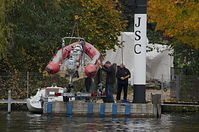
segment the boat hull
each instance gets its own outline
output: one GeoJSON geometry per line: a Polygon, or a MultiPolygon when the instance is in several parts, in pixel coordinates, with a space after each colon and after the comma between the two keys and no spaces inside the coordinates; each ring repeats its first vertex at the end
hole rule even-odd
{"type": "Polygon", "coordinates": [[[42,113],[43,111],[42,105],[41,101],[32,99],[27,99],[27,106],[29,111],[33,113],[42,113]]]}

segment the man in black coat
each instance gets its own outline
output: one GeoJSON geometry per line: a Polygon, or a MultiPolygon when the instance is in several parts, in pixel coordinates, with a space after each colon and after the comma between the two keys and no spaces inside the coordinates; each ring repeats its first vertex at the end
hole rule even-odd
{"type": "Polygon", "coordinates": [[[122,88],[124,93],[123,99],[126,100],[127,100],[127,96],[128,84],[128,78],[132,77],[131,76],[131,75],[130,71],[126,68],[124,64],[121,64],[118,70],[117,71],[116,75],[117,79],[117,94],[116,98],[118,102],[119,101],[121,96],[121,95],[122,88]]]}
{"type": "Polygon", "coordinates": [[[106,72],[106,90],[105,88],[106,98],[105,97],[104,102],[109,103],[114,103],[113,92],[113,88],[115,81],[115,69],[113,65],[112,66],[111,62],[107,61],[103,67],[102,66],[102,70],[106,72]]]}

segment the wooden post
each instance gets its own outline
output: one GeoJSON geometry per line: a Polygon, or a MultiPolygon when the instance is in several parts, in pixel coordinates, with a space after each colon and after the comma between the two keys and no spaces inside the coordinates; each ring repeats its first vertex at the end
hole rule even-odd
{"type": "Polygon", "coordinates": [[[11,111],[11,90],[9,90],[8,93],[8,112],[10,115],[11,111]]]}
{"type": "Polygon", "coordinates": [[[29,72],[27,72],[27,98],[29,98],[29,72]]]}
{"type": "Polygon", "coordinates": [[[155,95],[151,94],[152,98],[152,103],[154,107],[154,113],[157,118],[161,117],[161,94],[153,94],[155,95]]]}

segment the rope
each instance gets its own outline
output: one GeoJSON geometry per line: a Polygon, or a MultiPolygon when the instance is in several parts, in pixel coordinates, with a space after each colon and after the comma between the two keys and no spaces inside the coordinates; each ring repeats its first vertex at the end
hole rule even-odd
{"type": "MultiPolygon", "coordinates": [[[[72,32],[71,37],[74,37],[74,36],[76,30],[77,37],[81,37],[79,36],[79,32],[78,23],[76,21],[75,24],[74,24],[72,32]]],[[[70,45],[72,39],[72,38],[71,38],[69,42],[70,45]]],[[[80,40],[81,39],[77,40],[80,41],[80,40]]]]}
{"type": "MultiPolygon", "coordinates": [[[[73,37],[75,31],[76,23],[75,21],[75,24],[74,24],[72,32],[71,37],[73,37]]],[[[70,39],[69,44],[70,44],[72,39],[70,39]]]]}

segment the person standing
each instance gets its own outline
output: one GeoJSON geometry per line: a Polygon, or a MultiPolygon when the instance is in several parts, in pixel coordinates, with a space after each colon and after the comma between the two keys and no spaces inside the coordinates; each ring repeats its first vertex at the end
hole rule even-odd
{"type": "Polygon", "coordinates": [[[126,68],[124,64],[121,64],[118,70],[117,71],[116,75],[117,79],[117,93],[116,100],[119,101],[121,97],[121,92],[123,88],[124,95],[123,98],[125,100],[127,100],[127,96],[128,84],[128,78],[132,77],[131,76],[131,75],[130,71],[126,68]]]}
{"type": "Polygon", "coordinates": [[[105,103],[114,103],[113,92],[113,88],[115,81],[115,69],[113,65],[112,65],[110,61],[107,61],[103,67],[102,66],[102,70],[106,72],[106,90],[105,88],[106,98],[104,100],[105,103]]]}

